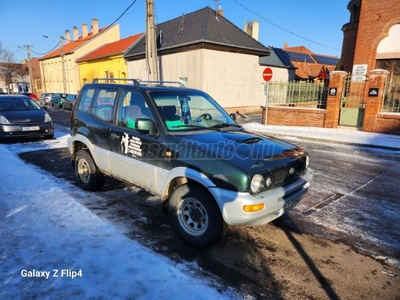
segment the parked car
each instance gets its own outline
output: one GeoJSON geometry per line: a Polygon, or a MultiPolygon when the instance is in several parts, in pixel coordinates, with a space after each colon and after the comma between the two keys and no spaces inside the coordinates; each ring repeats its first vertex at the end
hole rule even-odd
{"type": "Polygon", "coordinates": [[[42,93],[39,98],[40,100],[40,104],[43,105],[47,105],[51,104],[51,100],[53,93],[42,93]]]}
{"type": "Polygon", "coordinates": [[[67,94],[67,95],[64,99],[63,105],[63,109],[72,109],[77,97],[77,95],[75,94],[67,94]]]}
{"type": "Polygon", "coordinates": [[[66,94],[64,93],[54,93],[51,98],[50,102],[51,106],[60,107],[60,108],[62,107],[62,103],[60,102],[63,102],[62,98],[66,96],[66,94]]]}
{"type": "Polygon", "coordinates": [[[55,93],[52,95],[51,102],[51,106],[55,106],[60,108],[63,107],[63,106],[65,99],[68,95],[67,93],[55,93]]]}
{"type": "Polygon", "coordinates": [[[25,95],[29,97],[35,101],[36,103],[40,103],[39,97],[35,94],[33,93],[21,93],[21,95],[25,95]]]}
{"type": "Polygon", "coordinates": [[[305,150],[289,143],[248,132],[234,121],[236,114],[229,115],[214,99],[203,91],[181,87],[164,86],[162,82],[157,86],[135,81],[133,85],[110,83],[93,83],[84,85],[71,112],[70,136],[67,142],[78,183],[83,189],[94,191],[102,189],[107,175],[132,183],[160,197],[173,229],[182,240],[195,247],[204,247],[214,244],[222,237],[225,225],[261,225],[272,221],[296,206],[309,189],[314,174],[309,167],[309,156],[305,150]]]}
{"type": "Polygon", "coordinates": [[[42,137],[51,139],[54,135],[54,129],[52,120],[49,114],[42,107],[29,97],[24,95],[0,95],[0,139],[17,138],[35,138],[42,137]]]}

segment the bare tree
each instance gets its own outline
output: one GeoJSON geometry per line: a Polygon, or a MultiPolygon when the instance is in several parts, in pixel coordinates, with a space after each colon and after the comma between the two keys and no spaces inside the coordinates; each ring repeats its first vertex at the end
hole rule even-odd
{"type": "Polygon", "coordinates": [[[8,93],[10,93],[10,85],[15,82],[16,79],[21,78],[30,73],[26,64],[21,64],[15,63],[15,59],[14,55],[10,50],[4,49],[0,42],[0,81],[4,82],[7,89],[8,93]]]}

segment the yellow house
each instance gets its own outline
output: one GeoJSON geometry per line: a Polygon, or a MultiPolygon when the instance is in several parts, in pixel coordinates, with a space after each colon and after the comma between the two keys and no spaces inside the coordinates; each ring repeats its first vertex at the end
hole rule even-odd
{"type": "Polygon", "coordinates": [[[104,45],[83,56],[76,61],[79,67],[80,79],[80,84],[82,85],[89,82],[92,82],[94,78],[110,78],[112,83],[112,78],[127,78],[127,65],[123,57],[124,52],[144,34],[141,33],[115,42],[104,45]]]}
{"type": "Polygon", "coordinates": [[[76,60],[105,44],[116,41],[120,39],[118,23],[112,26],[99,29],[97,19],[92,20],[91,32],[88,32],[87,24],[82,24],[82,35],[79,36],[77,27],[73,27],[73,37],[70,36],[70,32],[66,29],[65,37],[60,37],[60,43],[57,49],[40,58],[41,77],[44,92],[49,92],[78,93],[81,87],[81,83],[78,65],[76,60]]]}

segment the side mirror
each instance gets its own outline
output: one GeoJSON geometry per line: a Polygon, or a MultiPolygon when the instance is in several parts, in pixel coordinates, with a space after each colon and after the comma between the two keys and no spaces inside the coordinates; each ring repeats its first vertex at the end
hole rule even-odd
{"type": "Polygon", "coordinates": [[[158,130],[156,125],[154,121],[150,119],[142,118],[138,118],[135,124],[136,130],[147,133],[151,136],[157,136],[158,134],[158,130]]]}
{"type": "Polygon", "coordinates": [[[234,119],[232,120],[236,121],[236,117],[237,117],[236,113],[231,113],[230,115],[231,119],[234,119]]]}

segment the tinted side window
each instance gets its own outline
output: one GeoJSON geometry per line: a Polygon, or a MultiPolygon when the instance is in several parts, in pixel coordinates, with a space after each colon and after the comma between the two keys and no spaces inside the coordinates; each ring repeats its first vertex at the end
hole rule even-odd
{"type": "Polygon", "coordinates": [[[95,92],[95,90],[94,88],[84,89],[78,108],[78,110],[88,112],[89,110],[92,99],[95,92]]]}
{"type": "Polygon", "coordinates": [[[117,89],[98,88],[96,93],[95,98],[92,104],[92,108],[91,112],[99,118],[103,120],[108,122],[112,122],[113,111],[114,109],[114,104],[117,92],[117,89]]]}

